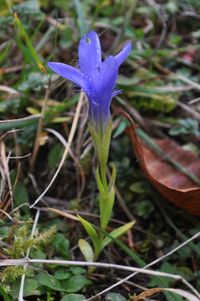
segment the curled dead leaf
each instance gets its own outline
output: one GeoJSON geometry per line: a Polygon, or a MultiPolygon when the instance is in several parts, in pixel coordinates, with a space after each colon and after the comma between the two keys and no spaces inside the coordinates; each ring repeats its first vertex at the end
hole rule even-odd
{"type": "Polygon", "coordinates": [[[168,291],[176,294],[187,299],[189,301],[199,301],[199,298],[195,295],[187,291],[180,289],[162,288],[150,288],[152,289],[148,289],[136,296],[134,296],[130,299],[133,301],[137,301],[144,300],[144,299],[152,296],[157,293],[165,291],[168,291]]]}
{"type": "Polygon", "coordinates": [[[154,140],[155,144],[160,148],[165,155],[164,158],[155,153],[155,152],[141,140],[137,134],[137,127],[133,125],[126,129],[126,132],[132,141],[136,155],[139,160],[143,172],[150,181],[165,198],[180,207],[186,210],[191,214],[200,216],[200,186],[197,181],[200,181],[200,160],[196,154],[190,151],[185,150],[173,140],[168,138],[154,140]],[[181,172],[180,169],[176,168],[166,160],[166,157],[177,163],[177,165],[182,167],[188,174],[181,172]]]}

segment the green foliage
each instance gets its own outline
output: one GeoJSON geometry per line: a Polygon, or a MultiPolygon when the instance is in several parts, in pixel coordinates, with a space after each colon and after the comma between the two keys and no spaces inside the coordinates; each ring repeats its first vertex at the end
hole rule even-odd
{"type": "MultiPolygon", "coordinates": [[[[0,2],[0,40],[1,44],[0,59],[0,89],[1,135],[12,129],[23,129],[16,133],[13,144],[12,134],[5,137],[6,151],[13,156],[24,155],[32,151],[40,116],[34,115],[41,112],[47,87],[49,91],[46,107],[43,118],[43,127],[53,128],[67,136],[71,126],[71,122],[79,95],[73,85],[52,74],[46,66],[49,60],[65,62],[75,65],[77,56],[74,51],[83,32],[95,28],[101,36],[103,52],[105,56],[116,53],[121,48],[123,40],[133,41],[133,51],[124,65],[120,67],[118,88],[123,90],[123,95],[116,100],[133,118],[136,123],[143,121],[148,128],[149,120],[161,122],[149,131],[159,135],[167,132],[190,147],[189,140],[192,139],[192,146],[199,147],[195,143],[200,134],[197,120],[186,117],[191,113],[186,113],[181,107],[177,107],[178,101],[186,104],[191,100],[199,97],[199,91],[180,79],[179,75],[199,84],[199,48],[200,36],[198,15],[200,11],[200,0],[181,0],[154,1],[157,5],[152,5],[146,1],[137,1],[134,9],[134,1],[84,0],[67,1],[63,0],[7,0],[0,2]],[[138,119],[137,110],[142,114],[142,119],[138,119]],[[164,32],[165,21],[168,29],[164,32]]],[[[10,175],[13,186],[17,174],[15,162],[20,163],[20,179],[15,187],[13,208],[9,207],[6,211],[13,218],[14,223],[1,213],[0,224],[1,254],[10,258],[20,258],[26,255],[27,249],[31,248],[30,257],[43,259],[50,258],[70,259],[73,251],[73,257],[77,255],[74,244],[79,240],[79,246],[86,260],[91,261],[95,259],[95,244],[97,254],[111,242],[115,243],[118,251],[108,253],[113,261],[123,261],[122,253],[142,267],[148,262],[177,246],[199,230],[199,220],[162,201],[158,205],[155,201],[158,197],[144,178],[134,157],[130,142],[124,132],[129,123],[118,115],[114,114],[113,122],[115,130],[111,146],[110,159],[115,165],[117,172],[116,185],[129,212],[138,218],[139,231],[133,236],[137,252],[116,239],[130,228],[133,224],[127,224],[121,228],[107,231],[111,217],[124,221],[128,218],[117,202],[114,208],[114,199],[115,171],[109,185],[105,171],[108,153],[105,147],[108,141],[99,141],[99,158],[104,161],[103,171],[99,169],[96,177],[100,194],[98,207],[96,201],[96,187],[91,179],[93,156],[86,132],[82,133],[80,144],[75,141],[70,147],[82,166],[81,178],[86,184],[81,198],[77,197],[77,189],[75,181],[81,175],[74,171],[74,162],[69,158],[66,167],[61,174],[69,185],[63,194],[63,182],[55,185],[52,190],[52,195],[57,204],[65,209],[66,203],[59,200],[63,197],[72,209],[89,211],[93,207],[96,214],[101,206],[101,216],[100,223],[104,231],[93,224],[93,220],[80,219],[91,240],[81,239],[81,228],[62,218],[51,219],[46,212],[39,222],[39,227],[41,234],[37,233],[34,238],[30,238],[32,221],[24,222],[31,213],[25,205],[20,210],[21,216],[13,214],[13,209],[30,200],[34,194],[28,177],[29,171],[28,159],[15,161],[10,159],[10,175]],[[155,242],[157,238],[162,240],[164,246],[158,248],[155,242]],[[49,226],[56,224],[58,233],[49,226]]],[[[89,283],[86,274],[86,270],[76,267],[47,266],[40,263],[25,271],[24,299],[42,301],[81,301],[87,298],[93,289],[87,291],[89,283]]],[[[199,254],[198,242],[192,242],[173,255],[160,266],[162,271],[183,275],[200,291],[200,285],[198,264],[199,254]]],[[[45,163],[42,150],[38,157],[37,165],[33,173],[39,189],[43,189],[49,178],[43,183],[44,176],[59,163],[64,148],[50,135],[45,148],[45,163]]],[[[0,269],[0,279],[4,281],[0,289],[0,299],[5,301],[18,300],[20,279],[25,270],[21,266],[0,269]]],[[[176,285],[168,279],[153,278],[146,286],[163,286],[176,285]]],[[[106,300],[115,301],[126,301],[122,294],[112,293],[106,296],[106,300]]],[[[83,122],[84,116],[77,128],[77,138],[83,122]]],[[[179,300],[174,296],[166,295],[168,300],[179,300]]],[[[198,102],[190,108],[198,111],[199,107],[198,102]]],[[[97,292],[102,283],[95,282],[97,292]]],[[[112,102],[114,113],[116,102],[112,102]]],[[[86,114],[83,108],[81,118],[86,114]]],[[[135,280],[140,284],[140,278],[135,280]]]]}
{"type": "Polygon", "coordinates": [[[25,257],[26,253],[29,248],[36,248],[40,247],[40,246],[48,243],[56,233],[56,228],[52,227],[32,238],[30,238],[30,221],[26,222],[24,226],[20,227],[19,228],[16,232],[12,246],[8,249],[6,251],[11,257],[15,259],[25,257]]]}
{"type": "Polygon", "coordinates": [[[28,193],[26,188],[23,184],[18,182],[15,188],[14,194],[14,198],[16,202],[16,206],[18,206],[24,203],[28,203],[29,199],[28,193]]]}
{"type": "Polygon", "coordinates": [[[62,157],[63,151],[63,146],[59,144],[55,144],[51,149],[48,155],[48,166],[51,168],[57,167],[56,166],[60,161],[62,157]]]}
{"type": "Polygon", "coordinates": [[[4,301],[11,301],[11,300],[8,294],[7,293],[7,289],[3,287],[0,286],[0,296],[2,296],[4,301]]]}
{"type": "Polygon", "coordinates": [[[199,124],[198,121],[190,118],[185,118],[187,119],[180,119],[176,121],[176,125],[172,127],[169,131],[169,134],[172,136],[187,135],[191,134],[198,137],[200,134],[199,128],[199,124]]]}
{"type": "Polygon", "coordinates": [[[16,278],[17,279],[24,274],[27,275],[31,275],[32,273],[32,271],[30,269],[25,271],[23,266],[10,266],[12,267],[7,267],[1,272],[0,273],[0,279],[2,283],[15,282],[16,278]]]}
{"type": "Polygon", "coordinates": [[[83,295],[77,294],[70,294],[63,296],[61,300],[62,301],[82,301],[86,299],[83,295]]]}
{"type": "Polygon", "coordinates": [[[133,97],[131,100],[134,106],[135,105],[137,109],[147,111],[163,112],[167,113],[172,111],[175,108],[176,104],[176,97],[172,95],[161,95],[148,93],[138,92],[134,93],[134,92],[130,94],[134,96],[133,97]]]}
{"type": "Polygon", "coordinates": [[[70,274],[69,277],[69,278],[61,280],[56,279],[55,277],[47,272],[40,272],[35,278],[40,285],[41,286],[43,286],[55,291],[63,292],[68,293],[72,293],[80,291],[81,289],[89,283],[86,277],[83,275],[77,274],[79,275],[74,275],[70,274]]]}
{"type": "Polygon", "coordinates": [[[126,301],[126,298],[122,295],[118,293],[109,293],[108,295],[107,293],[105,300],[108,301],[126,301]]]}
{"type": "Polygon", "coordinates": [[[65,237],[65,235],[61,233],[56,233],[58,234],[55,234],[51,241],[51,245],[53,252],[53,253],[62,255],[64,258],[68,258],[69,254],[69,248],[70,244],[69,240],[65,237]]]}
{"type": "Polygon", "coordinates": [[[149,218],[150,215],[154,209],[154,207],[152,203],[150,202],[152,201],[144,200],[140,202],[135,205],[136,212],[138,215],[139,216],[145,219],[149,218]]]}
{"type": "Polygon", "coordinates": [[[89,243],[85,240],[83,239],[79,239],[78,244],[81,251],[86,261],[91,262],[95,261],[94,260],[94,252],[92,248],[89,243]]]}

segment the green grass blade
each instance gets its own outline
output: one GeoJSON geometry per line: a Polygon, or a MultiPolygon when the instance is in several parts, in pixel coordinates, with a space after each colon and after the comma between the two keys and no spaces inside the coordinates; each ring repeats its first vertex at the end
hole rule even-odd
{"type": "Polygon", "coordinates": [[[25,29],[21,21],[16,12],[13,13],[14,21],[14,22],[18,30],[18,35],[21,40],[24,40],[25,44],[29,51],[31,55],[31,56],[34,60],[41,72],[45,73],[46,75],[46,70],[39,57],[34,48],[31,40],[28,35],[28,34],[25,29]]]}
{"type": "Polygon", "coordinates": [[[36,114],[38,115],[35,115],[23,118],[18,119],[6,120],[1,120],[0,123],[0,130],[10,130],[14,128],[22,128],[31,125],[36,124],[38,121],[40,117],[41,119],[41,114],[36,114]]]}

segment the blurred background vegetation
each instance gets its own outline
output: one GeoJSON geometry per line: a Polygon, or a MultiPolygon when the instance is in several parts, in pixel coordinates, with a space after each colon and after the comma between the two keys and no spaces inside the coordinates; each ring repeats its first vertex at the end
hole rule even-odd
{"type": "MultiPolygon", "coordinates": [[[[89,30],[96,30],[99,34],[104,56],[117,53],[125,41],[132,40],[133,49],[127,61],[120,69],[117,86],[123,91],[112,103],[112,111],[114,115],[114,130],[109,161],[114,162],[118,171],[117,184],[118,194],[113,216],[114,221],[112,227],[115,228],[115,222],[126,222],[135,218],[137,222],[132,234],[123,241],[133,253],[147,263],[166,253],[200,230],[199,219],[170,204],[155,190],[144,176],[135,157],[130,141],[124,131],[128,124],[124,117],[117,113],[117,108],[122,107],[150,135],[156,137],[173,137],[186,148],[199,154],[200,83],[200,0],[194,0],[95,0],[29,0],[25,1],[0,0],[0,109],[1,115],[0,128],[2,132],[0,143],[1,158],[10,157],[8,161],[1,159],[1,184],[0,255],[2,259],[13,258],[13,253],[8,250],[19,244],[19,238],[28,239],[35,212],[27,208],[47,186],[55,172],[61,159],[64,149],[59,137],[67,141],[79,94],[76,88],[69,82],[52,73],[47,66],[47,61],[57,61],[73,65],[77,64],[77,47],[81,36],[89,30]],[[9,191],[13,187],[13,196],[9,191]]],[[[97,196],[94,176],[95,156],[86,125],[87,103],[82,110],[76,137],[72,145],[71,154],[65,163],[58,177],[42,201],[43,211],[39,223],[39,232],[47,233],[43,241],[41,237],[19,248],[18,258],[25,256],[28,247],[32,246],[31,256],[35,258],[70,258],[83,259],[77,248],[77,238],[85,237],[85,233],[71,221],[54,214],[46,212],[44,208],[52,207],[64,210],[97,214],[97,196]]],[[[97,272],[89,280],[85,269],[78,268],[43,267],[41,264],[27,274],[25,296],[29,300],[45,300],[80,301],[123,277],[123,273],[117,275],[112,271],[105,275],[104,271],[97,272]]],[[[190,281],[196,288],[200,290],[199,242],[193,242],[158,266],[159,270],[182,275],[190,281]]],[[[14,269],[1,271],[2,280],[0,288],[0,294],[5,301],[17,300],[20,278],[23,272],[14,269]]],[[[101,259],[107,261],[129,265],[135,265],[134,259],[117,245],[111,245],[101,259]]],[[[116,288],[115,293],[106,296],[107,300],[122,300],[141,291],[128,283],[122,287],[116,288]]],[[[134,282],[144,287],[156,286],[156,282],[139,275],[134,282]]],[[[175,284],[167,280],[167,285],[175,284]]],[[[91,217],[95,224],[95,215],[91,217]]]]}

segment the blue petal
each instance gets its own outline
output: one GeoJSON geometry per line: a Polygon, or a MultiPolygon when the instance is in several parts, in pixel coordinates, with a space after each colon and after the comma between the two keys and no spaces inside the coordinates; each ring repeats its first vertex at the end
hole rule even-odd
{"type": "Polygon", "coordinates": [[[118,72],[118,65],[117,61],[113,56],[109,56],[105,61],[100,64],[99,69],[95,72],[93,80],[93,93],[89,94],[88,98],[90,102],[90,117],[97,122],[106,122],[110,116],[110,105],[114,90],[117,76],[118,72]]]}
{"type": "Polygon", "coordinates": [[[87,90],[87,80],[81,72],[77,69],[71,66],[66,64],[53,62],[49,62],[48,64],[49,68],[61,76],[73,82],[79,86],[84,90],[87,90]]]}
{"type": "Polygon", "coordinates": [[[128,56],[131,51],[132,47],[131,43],[130,42],[126,44],[123,48],[120,53],[115,56],[116,60],[117,58],[118,66],[119,66],[126,60],[128,56]]]}
{"type": "Polygon", "coordinates": [[[83,36],[80,41],[78,51],[79,60],[79,64],[81,71],[89,77],[92,77],[93,71],[98,68],[100,63],[101,63],[101,48],[99,38],[96,32],[92,31],[83,36]]]}

